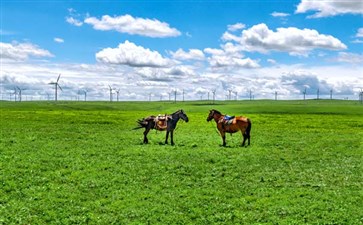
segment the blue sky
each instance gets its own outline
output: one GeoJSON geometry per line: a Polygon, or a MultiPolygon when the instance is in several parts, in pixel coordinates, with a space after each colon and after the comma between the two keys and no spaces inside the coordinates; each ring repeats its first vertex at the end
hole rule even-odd
{"type": "Polygon", "coordinates": [[[313,98],[319,88],[320,93],[327,96],[332,89],[336,98],[358,98],[358,92],[363,86],[363,2],[358,0],[344,1],[325,1],[311,0],[277,1],[116,1],[17,1],[3,0],[1,4],[1,87],[2,99],[9,100],[16,86],[26,89],[22,94],[36,100],[49,98],[54,98],[54,87],[47,84],[53,81],[61,74],[60,84],[64,90],[59,93],[59,99],[66,100],[75,99],[86,89],[90,100],[109,100],[109,85],[113,88],[114,100],[119,89],[119,100],[148,100],[151,95],[152,100],[168,99],[169,93],[175,90],[179,93],[185,92],[185,99],[205,99],[211,91],[216,90],[217,99],[225,99],[230,89],[238,99],[246,99],[251,89],[256,98],[273,98],[276,91],[281,99],[301,98],[304,88],[313,98]]]}

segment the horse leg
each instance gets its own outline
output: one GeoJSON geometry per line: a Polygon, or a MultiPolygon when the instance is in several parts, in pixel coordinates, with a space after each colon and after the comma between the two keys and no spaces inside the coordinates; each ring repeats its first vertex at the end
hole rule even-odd
{"type": "Polygon", "coordinates": [[[221,136],[223,141],[223,145],[225,148],[226,144],[226,141],[225,138],[226,140],[225,133],[224,131],[220,131],[221,136]]]}
{"type": "Polygon", "coordinates": [[[246,129],[246,135],[248,139],[248,145],[250,145],[250,135],[252,124],[251,125],[251,121],[252,120],[248,119],[248,125],[246,129]]]}
{"type": "Polygon", "coordinates": [[[148,143],[148,140],[147,135],[150,130],[150,128],[146,128],[144,132],[143,131],[144,137],[144,139],[143,143],[146,144],[148,143]]]}
{"type": "Polygon", "coordinates": [[[242,133],[243,138],[242,147],[245,146],[245,142],[247,138],[247,135],[244,133],[242,133]]]}
{"type": "Polygon", "coordinates": [[[171,139],[171,145],[173,146],[174,145],[173,136],[173,130],[170,131],[171,139]]]}
{"type": "Polygon", "coordinates": [[[166,135],[165,144],[168,144],[169,131],[166,131],[166,135]]]}

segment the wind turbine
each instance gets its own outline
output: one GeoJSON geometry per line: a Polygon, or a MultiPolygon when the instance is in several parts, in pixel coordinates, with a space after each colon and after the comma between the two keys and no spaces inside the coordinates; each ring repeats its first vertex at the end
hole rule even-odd
{"type": "Polygon", "coordinates": [[[119,101],[119,97],[120,89],[118,89],[117,91],[116,89],[117,97],[117,103],[119,101]]]}
{"type": "Polygon", "coordinates": [[[59,81],[61,74],[59,74],[59,75],[56,82],[52,82],[48,84],[55,85],[55,101],[57,101],[57,100],[58,86],[62,92],[63,91],[61,87],[58,83],[59,83],[59,81]]]}
{"type": "Polygon", "coordinates": [[[112,102],[112,93],[113,95],[112,90],[113,90],[109,84],[110,97],[110,102],[112,102]]]}
{"type": "Polygon", "coordinates": [[[18,94],[19,92],[19,100],[21,103],[22,99],[22,91],[27,89],[20,89],[17,85],[17,89],[19,90],[18,94]]]}
{"type": "Polygon", "coordinates": [[[228,93],[229,91],[228,100],[231,100],[231,96],[232,90],[230,89],[229,88],[228,93]]]}
{"type": "Polygon", "coordinates": [[[84,101],[86,101],[87,97],[87,90],[83,90],[84,94],[84,101]]]}
{"type": "Polygon", "coordinates": [[[175,88],[174,95],[174,103],[176,103],[177,94],[177,90],[175,88]]]}
{"type": "Polygon", "coordinates": [[[14,94],[14,99],[16,103],[17,99],[17,90],[15,86],[14,88],[14,92],[10,94],[10,101],[11,99],[11,94],[14,94]]]}
{"type": "Polygon", "coordinates": [[[307,94],[306,90],[306,86],[303,92],[304,98],[305,101],[306,97],[306,92],[307,94]]]}
{"type": "Polygon", "coordinates": [[[213,105],[215,102],[215,96],[216,90],[214,90],[216,89],[212,90],[213,98],[213,105]]]}

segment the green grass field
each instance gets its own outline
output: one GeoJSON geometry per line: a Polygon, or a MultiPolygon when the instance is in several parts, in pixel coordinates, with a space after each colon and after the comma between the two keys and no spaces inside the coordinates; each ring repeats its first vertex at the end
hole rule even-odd
{"type": "Polygon", "coordinates": [[[155,102],[1,102],[0,199],[0,224],[355,224],[363,224],[363,105],[350,101],[246,101],[216,102],[215,106],[204,102],[187,102],[183,103],[155,102]],[[142,130],[133,130],[137,119],[153,114],[171,113],[181,108],[185,110],[190,119],[189,123],[179,122],[174,138],[176,146],[164,145],[165,133],[153,131],[149,134],[149,145],[142,144],[142,130]],[[242,137],[239,133],[227,136],[227,147],[221,147],[222,140],[217,133],[215,122],[206,123],[208,110],[213,108],[231,115],[244,115],[252,119],[251,147],[240,147],[242,137]]]}

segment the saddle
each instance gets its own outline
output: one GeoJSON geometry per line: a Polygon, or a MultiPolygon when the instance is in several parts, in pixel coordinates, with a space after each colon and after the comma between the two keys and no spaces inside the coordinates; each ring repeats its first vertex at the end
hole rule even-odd
{"type": "Polygon", "coordinates": [[[165,114],[164,115],[160,114],[154,119],[155,125],[155,129],[162,131],[167,129],[167,122],[170,118],[171,120],[171,116],[169,116],[165,114]]]}
{"type": "Polygon", "coordinates": [[[224,117],[220,119],[220,122],[224,124],[225,125],[235,124],[236,122],[235,116],[233,116],[225,115],[224,117]]]}

